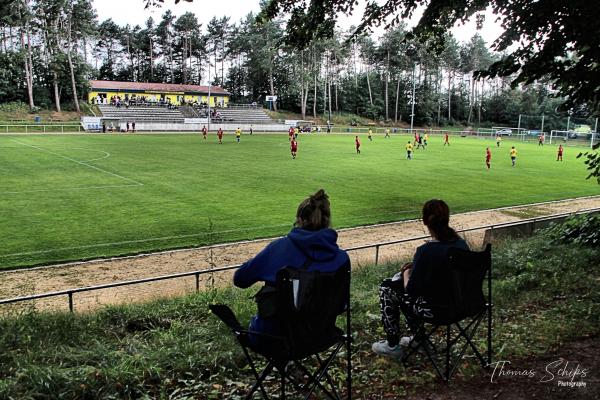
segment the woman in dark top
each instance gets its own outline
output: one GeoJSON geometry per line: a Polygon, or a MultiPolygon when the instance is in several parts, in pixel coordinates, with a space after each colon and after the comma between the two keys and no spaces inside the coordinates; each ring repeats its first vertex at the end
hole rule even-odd
{"type": "Polygon", "coordinates": [[[402,357],[402,345],[407,345],[410,341],[409,337],[401,338],[400,319],[400,311],[401,307],[409,322],[411,316],[419,318],[433,318],[433,313],[427,301],[441,289],[437,286],[444,283],[432,279],[435,269],[446,265],[448,249],[455,248],[469,250],[467,243],[449,226],[449,207],[443,200],[432,199],[424,204],[422,212],[423,224],[429,229],[432,239],[416,249],[413,262],[403,266],[402,270],[391,278],[386,279],[381,283],[379,291],[382,320],[387,339],[373,343],[372,349],[377,354],[395,357],[402,357]],[[409,295],[410,305],[405,305],[402,298],[405,293],[409,295]]]}
{"type": "MultiPolygon", "coordinates": [[[[307,271],[333,272],[346,265],[350,262],[347,253],[339,248],[337,244],[337,232],[331,228],[331,215],[329,199],[325,191],[321,189],[300,203],[298,207],[294,227],[286,236],[272,242],[252,259],[243,264],[235,273],[233,281],[235,286],[246,288],[260,281],[268,285],[275,285],[277,271],[286,266],[300,268],[307,264],[307,271]]],[[[251,318],[249,330],[274,335],[282,334],[282,330],[275,318],[262,318],[257,315],[251,318]]]]}

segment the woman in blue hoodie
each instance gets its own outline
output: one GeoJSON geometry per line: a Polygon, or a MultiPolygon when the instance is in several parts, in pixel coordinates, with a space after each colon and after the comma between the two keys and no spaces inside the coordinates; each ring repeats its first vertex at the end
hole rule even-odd
{"type": "MultiPolygon", "coordinates": [[[[272,242],[253,258],[242,265],[234,274],[234,285],[243,288],[247,288],[256,283],[261,281],[268,285],[275,285],[276,275],[279,270],[286,266],[301,268],[308,264],[307,271],[333,272],[346,265],[350,262],[347,253],[339,248],[337,244],[337,232],[331,228],[331,217],[330,204],[327,194],[321,189],[314,194],[302,201],[298,207],[294,227],[286,236],[272,242]]],[[[274,335],[282,334],[282,330],[279,325],[277,320],[273,318],[262,318],[257,315],[251,318],[249,330],[274,335]]]]}

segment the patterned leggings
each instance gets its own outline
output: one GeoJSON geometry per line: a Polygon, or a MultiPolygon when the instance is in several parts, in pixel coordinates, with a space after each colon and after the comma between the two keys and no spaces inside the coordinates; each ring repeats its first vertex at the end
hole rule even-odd
{"type": "Polygon", "coordinates": [[[399,342],[401,333],[400,322],[400,310],[404,315],[409,328],[416,326],[416,319],[432,316],[431,311],[426,303],[421,297],[407,304],[403,301],[404,289],[404,284],[402,280],[396,280],[386,279],[379,285],[379,291],[380,307],[383,326],[389,346],[396,346],[399,342]]]}

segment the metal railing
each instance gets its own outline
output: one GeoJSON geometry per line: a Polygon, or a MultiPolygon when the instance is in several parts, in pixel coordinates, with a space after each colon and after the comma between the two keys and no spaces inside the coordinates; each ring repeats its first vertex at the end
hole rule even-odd
{"type": "MultiPolygon", "coordinates": [[[[74,312],[74,294],[113,288],[181,278],[195,276],[195,291],[200,292],[200,276],[210,274],[238,269],[243,264],[237,264],[228,266],[193,271],[147,278],[117,282],[113,283],[68,289],[25,296],[4,299],[0,299],[0,305],[11,304],[40,299],[62,296],[67,296],[70,312],[74,312]]],[[[585,209],[572,212],[536,217],[518,221],[496,224],[492,224],[457,230],[457,233],[464,233],[481,230],[492,231],[510,227],[529,226],[529,232],[533,232],[537,223],[546,222],[578,215],[600,212],[600,207],[595,208],[585,209]]],[[[343,250],[351,252],[375,248],[375,253],[374,264],[378,266],[379,260],[380,248],[430,238],[430,235],[422,235],[420,236],[412,237],[396,240],[352,247],[343,250]]]]}
{"type": "Polygon", "coordinates": [[[84,131],[80,124],[8,124],[4,125],[0,125],[0,132],[9,133],[49,133],[80,132],[84,131]]]}

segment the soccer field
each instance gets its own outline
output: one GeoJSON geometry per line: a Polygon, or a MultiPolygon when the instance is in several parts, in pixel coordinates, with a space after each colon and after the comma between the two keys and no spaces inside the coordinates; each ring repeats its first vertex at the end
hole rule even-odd
{"type": "Polygon", "coordinates": [[[409,138],[405,136],[362,138],[362,154],[356,155],[353,135],[302,135],[299,139],[299,151],[297,160],[291,160],[287,135],[243,135],[239,145],[232,134],[225,135],[224,144],[218,145],[214,133],[206,140],[196,135],[146,135],[0,136],[0,238],[0,268],[7,268],[184,247],[285,234],[292,226],[297,204],[307,195],[323,186],[331,196],[334,227],[338,228],[418,217],[421,204],[432,197],[446,199],[453,213],[473,210],[581,196],[600,194],[600,188],[595,181],[585,180],[587,174],[582,160],[575,158],[581,148],[566,148],[564,162],[556,162],[556,146],[514,142],[519,153],[516,168],[511,167],[508,152],[512,143],[506,140],[498,150],[491,139],[451,137],[451,146],[444,147],[440,136],[431,137],[428,150],[415,150],[414,160],[406,160],[405,146],[409,138]],[[486,145],[493,149],[492,170],[486,170],[484,160],[486,145]]]}

